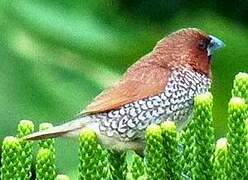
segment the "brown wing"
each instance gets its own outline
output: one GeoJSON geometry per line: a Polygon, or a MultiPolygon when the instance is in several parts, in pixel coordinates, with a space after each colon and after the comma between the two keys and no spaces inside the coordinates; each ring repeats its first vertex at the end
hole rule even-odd
{"type": "Polygon", "coordinates": [[[115,109],[117,109],[126,104],[158,94],[164,90],[169,74],[168,68],[162,67],[157,64],[151,63],[151,57],[146,57],[142,60],[135,64],[129,69],[120,82],[111,88],[104,91],[96,97],[92,103],[88,105],[82,113],[85,114],[92,114],[100,112],[106,112],[115,109]]]}

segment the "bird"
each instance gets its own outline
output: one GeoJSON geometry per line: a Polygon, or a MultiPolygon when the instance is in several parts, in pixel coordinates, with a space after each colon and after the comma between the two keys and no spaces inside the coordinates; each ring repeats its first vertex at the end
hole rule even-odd
{"type": "Polygon", "coordinates": [[[147,127],[151,124],[160,124],[165,121],[171,121],[175,122],[178,131],[182,130],[188,123],[193,110],[194,96],[210,91],[212,76],[211,70],[212,58],[214,51],[225,46],[224,42],[217,38],[197,28],[184,28],[172,33],[158,41],[152,51],[142,57],[135,63],[129,67],[122,77],[120,81],[115,84],[111,87],[104,90],[73,120],[61,125],[53,127],[43,131],[33,133],[24,138],[28,140],[37,140],[62,136],[67,137],[77,137],[83,129],[89,129],[95,132],[101,144],[107,148],[120,151],[129,150],[140,150],[144,149],[145,133],[147,127]]]}

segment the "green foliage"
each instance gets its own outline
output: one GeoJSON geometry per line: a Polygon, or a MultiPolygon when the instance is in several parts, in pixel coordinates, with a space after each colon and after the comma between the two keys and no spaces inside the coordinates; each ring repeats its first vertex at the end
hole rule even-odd
{"type": "Polygon", "coordinates": [[[167,121],[161,124],[162,133],[164,140],[164,147],[165,171],[165,179],[180,179],[182,171],[181,173],[181,171],[180,156],[178,146],[178,136],[175,123],[170,121],[167,121]]]}
{"type": "Polygon", "coordinates": [[[165,175],[165,166],[164,151],[163,139],[162,132],[160,126],[153,124],[147,128],[146,135],[146,139],[145,158],[146,171],[147,173],[148,179],[155,180],[164,179],[165,175]]]}
{"type": "Polygon", "coordinates": [[[212,161],[213,161],[213,172],[212,179],[215,180],[227,180],[229,179],[227,173],[227,160],[228,148],[227,139],[225,138],[220,138],[219,140],[218,138],[216,145],[215,150],[212,161]]]}
{"type": "Polygon", "coordinates": [[[144,159],[138,155],[133,151],[127,151],[125,158],[126,157],[124,164],[125,162],[124,174],[124,179],[129,180],[137,179],[139,178],[143,178],[140,176],[146,176],[145,173],[144,159]]]}
{"type": "MultiPolygon", "coordinates": [[[[22,149],[21,155],[20,157],[20,161],[24,170],[23,172],[22,170],[23,176],[22,174],[23,180],[28,180],[30,179],[32,174],[31,173],[32,155],[33,148],[32,143],[33,142],[28,142],[24,140],[21,139],[20,142],[22,149]]],[[[21,138],[25,136],[32,133],[34,130],[34,123],[33,125],[32,121],[26,120],[21,120],[19,124],[18,123],[17,133],[17,137],[20,138],[21,138]]]]}
{"type": "MultiPolygon", "coordinates": [[[[50,150],[51,150],[51,151],[54,155],[55,158],[55,140],[52,138],[49,139],[40,140],[39,143],[39,147],[42,148],[46,148],[50,150]]],[[[39,129],[40,131],[45,130],[54,126],[50,123],[42,123],[39,125],[39,129]]]]}
{"type": "Polygon", "coordinates": [[[39,180],[54,180],[56,176],[55,165],[55,161],[53,152],[49,149],[45,148],[41,148],[38,152],[37,154],[36,161],[36,179],[39,180]]]}
{"type": "Polygon", "coordinates": [[[212,113],[213,99],[211,93],[207,93],[196,96],[194,100],[194,107],[193,118],[184,135],[183,146],[184,144],[183,161],[183,173],[193,179],[206,179],[211,176],[212,166],[210,159],[214,149],[214,135],[213,124],[212,113]]]}
{"type": "Polygon", "coordinates": [[[18,125],[17,130],[17,137],[20,138],[21,138],[27,135],[32,133],[34,130],[34,125],[32,121],[28,120],[21,120],[18,125]]]}
{"type": "Polygon", "coordinates": [[[247,141],[247,134],[245,121],[247,117],[247,105],[246,105],[244,100],[238,97],[232,97],[228,105],[228,111],[229,115],[228,122],[228,130],[227,137],[229,145],[228,152],[228,176],[232,179],[237,179],[241,178],[246,179],[248,178],[247,166],[248,158],[247,148],[248,150],[247,141]]]}
{"type": "MultiPolygon", "coordinates": [[[[248,117],[245,121],[245,128],[247,136],[247,140],[248,138],[248,117]]],[[[248,141],[247,142],[248,144],[248,141]]]]}
{"type": "Polygon", "coordinates": [[[5,180],[10,179],[16,179],[21,178],[26,179],[26,176],[29,176],[22,173],[26,171],[23,166],[22,166],[20,157],[22,152],[22,148],[20,143],[18,139],[14,137],[10,136],[8,136],[3,140],[2,149],[2,154],[1,165],[2,163],[1,172],[1,179],[5,180]]]}
{"type": "Polygon", "coordinates": [[[79,169],[79,179],[83,180],[86,179],[96,179],[96,180],[100,179],[104,179],[108,180],[112,179],[112,176],[110,172],[111,168],[109,161],[109,156],[108,151],[102,148],[98,143],[97,137],[94,131],[93,131],[89,129],[85,129],[80,133],[79,142],[79,156],[80,160],[79,169]]]}
{"type": "MultiPolygon", "coordinates": [[[[54,179],[56,175],[55,158],[55,140],[53,139],[45,139],[39,141],[39,150],[36,159],[36,171],[37,179],[40,180],[50,179],[52,180],[54,179]]],[[[42,131],[52,127],[54,126],[50,123],[41,123],[39,126],[39,130],[42,131]]]]}
{"type": "Polygon", "coordinates": [[[235,97],[240,97],[245,99],[243,100],[245,100],[247,104],[248,102],[248,74],[246,73],[240,73],[235,76],[233,88],[232,92],[232,96],[235,97]]]}
{"type": "Polygon", "coordinates": [[[109,154],[109,161],[111,165],[111,172],[114,180],[115,179],[125,179],[125,172],[124,174],[126,166],[124,165],[126,164],[125,161],[126,153],[124,152],[120,152],[113,150],[108,150],[109,154]]]}
{"type": "Polygon", "coordinates": [[[57,175],[55,179],[56,180],[70,180],[70,178],[68,176],[64,175],[57,175]]]}

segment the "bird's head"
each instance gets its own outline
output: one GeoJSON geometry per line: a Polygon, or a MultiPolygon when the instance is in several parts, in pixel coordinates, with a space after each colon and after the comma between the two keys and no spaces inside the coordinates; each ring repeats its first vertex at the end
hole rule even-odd
{"type": "Polygon", "coordinates": [[[158,60],[160,65],[164,65],[168,66],[172,68],[181,67],[185,67],[193,69],[197,71],[205,74],[209,76],[211,75],[211,57],[214,51],[221,48],[225,46],[223,42],[217,38],[202,31],[198,29],[194,28],[189,28],[187,29],[183,29],[175,32],[166,37],[157,43],[156,47],[154,49],[154,54],[158,60]]]}

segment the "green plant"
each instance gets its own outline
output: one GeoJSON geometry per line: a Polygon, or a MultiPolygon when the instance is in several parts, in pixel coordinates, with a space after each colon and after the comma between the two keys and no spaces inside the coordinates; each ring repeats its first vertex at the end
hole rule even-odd
{"type": "Polygon", "coordinates": [[[56,180],[70,180],[70,178],[68,176],[64,175],[57,175],[55,179],[56,180]]]}
{"type": "Polygon", "coordinates": [[[148,178],[149,179],[153,180],[164,179],[165,175],[165,166],[164,151],[163,139],[162,132],[160,126],[153,124],[147,128],[146,135],[146,143],[145,156],[145,160],[146,170],[148,178]]]}
{"type": "Polygon", "coordinates": [[[246,73],[238,73],[235,77],[233,85],[232,94],[233,97],[240,97],[245,99],[246,103],[248,103],[248,74],[246,73]]]}
{"type": "Polygon", "coordinates": [[[124,162],[125,163],[124,174],[124,179],[130,180],[137,179],[142,176],[146,176],[144,163],[144,159],[138,155],[133,151],[127,151],[125,158],[126,156],[126,158],[124,162]]]}
{"type": "Polygon", "coordinates": [[[45,148],[40,148],[37,154],[36,161],[36,179],[39,180],[54,180],[56,176],[55,165],[55,161],[53,152],[49,149],[45,148]]]}
{"type": "Polygon", "coordinates": [[[93,131],[89,129],[85,129],[80,133],[79,142],[79,156],[80,160],[79,169],[79,179],[97,179],[95,180],[102,179],[108,179],[106,180],[112,179],[112,176],[110,170],[109,156],[108,151],[104,149],[99,145],[97,137],[94,131],[93,131]]]}
{"type": "MultiPolygon", "coordinates": [[[[55,179],[56,174],[55,159],[55,140],[53,139],[47,139],[43,140],[40,140],[39,143],[39,150],[37,154],[36,161],[36,175],[38,180],[40,180],[51,179],[51,180],[55,179]]],[[[39,130],[42,131],[52,127],[54,126],[50,123],[41,123],[39,126],[39,130]]]]}
{"type": "Polygon", "coordinates": [[[220,138],[219,140],[218,138],[216,145],[215,150],[212,161],[213,161],[213,172],[212,179],[215,180],[228,180],[227,171],[227,160],[228,148],[227,139],[225,138],[220,138]]]}
{"type": "Polygon", "coordinates": [[[183,166],[183,171],[184,175],[191,177],[193,179],[206,179],[211,176],[212,166],[210,159],[212,154],[214,150],[214,132],[213,128],[212,109],[213,104],[212,100],[213,98],[210,93],[207,93],[196,96],[194,100],[194,105],[193,118],[188,127],[183,135],[183,140],[184,149],[182,162],[183,166]]]}
{"type": "Polygon", "coordinates": [[[247,144],[247,132],[245,126],[245,121],[247,117],[247,105],[246,105],[244,100],[238,97],[232,97],[228,105],[228,111],[229,115],[228,122],[228,130],[227,137],[229,145],[228,150],[228,175],[231,179],[244,178],[244,179],[248,178],[247,165],[248,160],[247,157],[248,153],[247,152],[248,147],[247,144]]]}
{"type": "MultiPolygon", "coordinates": [[[[50,150],[51,150],[54,155],[55,158],[55,140],[53,139],[43,139],[45,140],[40,140],[39,143],[39,147],[42,148],[46,148],[50,150]]],[[[39,130],[42,131],[52,127],[54,126],[50,123],[41,123],[39,126],[39,130]]]]}
{"type": "Polygon", "coordinates": [[[178,134],[176,130],[176,126],[174,122],[168,121],[165,122],[161,124],[162,133],[164,140],[164,149],[165,169],[165,179],[180,179],[182,171],[181,173],[181,171],[180,156],[178,146],[178,134]]]}
{"type": "Polygon", "coordinates": [[[32,133],[34,130],[34,124],[31,122],[33,121],[25,120],[21,120],[19,124],[18,123],[17,133],[17,137],[20,138],[20,142],[22,149],[20,160],[20,161],[22,164],[24,170],[22,171],[23,175],[22,174],[23,180],[28,180],[30,179],[32,174],[31,173],[32,155],[33,148],[32,143],[21,139],[23,137],[27,135],[32,133]]]}
{"type": "Polygon", "coordinates": [[[1,172],[1,179],[5,180],[6,179],[11,179],[26,178],[26,175],[22,172],[25,172],[25,170],[23,166],[22,167],[21,158],[22,148],[20,143],[18,139],[12,136],[8,136],[3,140],[2,149],[2,154],[1,165],[2,163],[1,172]]]}
{"type": "Polygon", "coordinates": [[[126,165],[125,161],[126,153],[124,152],[120,152],[113,150],[108,150],[109,154],[109,162],[111,165],[110,164],[111,172],[111,173],[113,177],[113,179],[125,179],[125,171],[126,165]]]}

